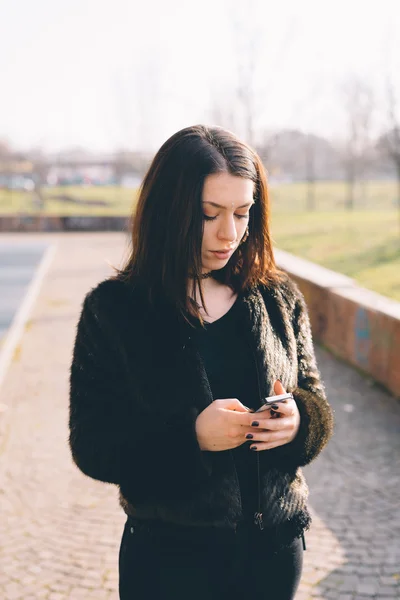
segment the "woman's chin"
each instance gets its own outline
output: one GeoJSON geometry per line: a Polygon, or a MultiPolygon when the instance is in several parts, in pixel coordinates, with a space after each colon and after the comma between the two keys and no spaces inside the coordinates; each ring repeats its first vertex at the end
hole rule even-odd
{"type": "Polygon", "coordinates": [[[211,271],[216,271],[221,269],[225,267],[228,263],[232,255],[231,255],[226,258],[217,258],[217,257],[213,260],[208,260],[203,262],[202,267],[203,273],[211,271]]]}
{"type": "Polygon", "coordinates": [[[203,274],[212,271],[217,271],[223,268],[228,262],[228,260],[226,260],[222,265],[220,260],[215,262],[217,263],[213,263],[207,262],[207,264],[202,265],[202,270],[203,274]]]}

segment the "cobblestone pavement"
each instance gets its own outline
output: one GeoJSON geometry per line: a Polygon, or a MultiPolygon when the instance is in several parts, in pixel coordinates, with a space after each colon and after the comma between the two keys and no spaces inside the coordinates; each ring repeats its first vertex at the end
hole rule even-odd
{"type": "MultiPolygon", "coordinates": [[[[94,234],[3,235],[6,240],[46,240],[58,244],[57,250],[0,392],[0,401],[10,407],[0,415],[0,600],[117,599],[118,551],[125,517],[118,504],[116,487],[87,478],[73,465],[68,448],[68,372],[77,319],[84,294],[111,271],[107,260],[118,267],[125,248],[123,235],[114,233],[94,234]]],[[[400,403],[319,348],[318,360],[336,416],[336,434],[323,455],[305,470],[311,490],[310,501],[314,517],[313,529],[306,535],[307,547],[303,576],[297,600],[336,600],[400,599],[400,452],[400,403]]]]}

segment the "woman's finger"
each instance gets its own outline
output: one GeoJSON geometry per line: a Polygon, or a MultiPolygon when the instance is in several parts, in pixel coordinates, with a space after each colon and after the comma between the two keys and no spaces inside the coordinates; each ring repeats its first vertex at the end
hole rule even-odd
{"type": "Polygon", "coordinates": [[[287,402],[280,402],[272,406],[277,406],[273,409],[271,405],[271,410],[265,411],[260,412],[262,413],[257,413],[257,417],[259,414],[261,418],[265,420],[266,419],[276,418],[276,416],[293,416],[297,410],[297,406],[294,400],[290,400],[287,402]]]}
{"type": "Polygon", "coordinates": [[[277,396],[278,395],[286,393],[286,391],[283,386],[281,382],[278,380],[276,380],[274,384],[274,392],[277,396]]]}
{"type": "Polygon", "coordinates": [[[255,447],[256,449],[251,451],[256,452],[258,452],[268,450],[282,446],[289,442],[289,440],[283,442],[283,444],[281,440],[277,441],[268,443],[260,442],[256,444],[254,443],[251,447],[251,448],[255,447]]]}
{"type": "Polygon", "coordinates": [[[285,402],[280,402],[275,405],[273,405],[279,407],[276,409],[272,409],[286,416],[290,416],[294,414],[296,409],[296,404],[294,400],[290,399],[285,402]]]}
{"type": "Polygon", "coordinates": [[[250,432],[254,434],[255,431],[267,430],[270,431],[277,431],[287,429],[295,426],[295,422],[293,416],[288,417],[282,417],[279,419],[267,419],[259,420],[259,427],[251,427],[250,432]]]}
{"type": "Polygon", "coordinates": [[[290,438],[290,432],[288,431],[269,432],[263,431],[265,432],[261,431],[253,435],[252,444],[256,445],[258,441],[258,443],[269,443],[282,442],[282,441],[290,438]]]}

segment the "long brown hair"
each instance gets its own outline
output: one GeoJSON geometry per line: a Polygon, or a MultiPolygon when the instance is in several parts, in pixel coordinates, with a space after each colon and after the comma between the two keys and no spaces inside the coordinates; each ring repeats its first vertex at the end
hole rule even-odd
{"type": "Polygon", "coordinates": [[[198,284],[203,307],[201,250],[204,222],[202,203],[203,180],[209,175],[224,172],[254,181],[254,203],[250,212],[248,239],[238,247],[225,267],[213,273],[214,278],[229,286],[238,293],[258,284],[266,285],[279,279],[280,271],[276,268],[269,228],[270,210],[265,169],[257,153],[232,133],[220,127],[207,127],[203,125],[196,125],[178,131],[164,143],[155,156],[141,185],[136,211],[132,216],[131,223],[132,238],[130,256],[118,276],[126,280],[138,282],[145,290],[150,302],[161,295],[175,306],[186,320],[189,313],[201,320],[198,306],[188,295],[187,285],[189,277],[193,279],[194,295],[198,284]]]}

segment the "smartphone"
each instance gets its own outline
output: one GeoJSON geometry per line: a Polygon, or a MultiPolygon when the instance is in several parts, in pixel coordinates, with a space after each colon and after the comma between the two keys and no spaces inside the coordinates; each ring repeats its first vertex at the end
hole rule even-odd
{"type": "Polygon", "coordinates": [[[269,397],[263,399],[263,405],[258,409],[254,412],[261,412],[267,410],[273,404],[281,402],[285,402],[289,399],[293,399],[293,397],[292,393],[287,393],[283,394],[269,397]]]}

